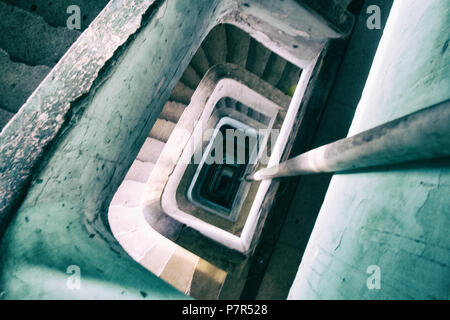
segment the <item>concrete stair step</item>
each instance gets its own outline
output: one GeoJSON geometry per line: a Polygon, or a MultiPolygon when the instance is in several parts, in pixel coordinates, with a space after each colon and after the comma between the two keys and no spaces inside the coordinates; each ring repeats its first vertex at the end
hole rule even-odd
{"type": "Polygon", "coordinates": [[[287,93],[290,88],[298,83],[299,78],[301,71],[299,68],[292,64],[288,62],[285,67],[282,75],[281,78],[276,87],[281,91],[285,93],[287,93]]]}
{"type": "Polygon", "coordinates": [[[226,25],[227,45],[227,62],[235,64],[245,68],[250,44],[250,37],[247,33],[236,27],[232,25],[226,25]]]}
{"type": "Polygon", "coordinates": [[[2,108],[11,113],[16,113],[25,102],[30,95],[35,90],[51,69],[46,66],[37,66],[33,67],[25,64],[12,61],[7,53],[0,49],[0,104],[2,108]]]}
{"type": "Polygon", "coordinates": [[[275,87],[278,83],[280,80],[287,62],[282,58],[276,54],[275,53],[271,53],[262,77],[265,81],[269,83],[273,86],[275,87]]]}
{"type": "Polygon", "coordinates": [[[158,234],[159,236],[154,246],[150,248],[145,254],[143,258],[138,261],[156,275],[160,276],[176,249],[177,249],[178,245],[158,234]]]}
{"type": "Polygon", "coordinates": [[[188,87],[194,90],[198,87],[197,86],[201,80],[201,78],[197,73],[192,66],[188,65],[181,78],[180,81],[188,87]]]}
{"type": "Polygon", "coordinates": [[[146,138],[146,139],[137,156],[137,160],[139,160],[143,162],[147,162],[156,163],[165,145],[165,143],[156,139],[150,138],[146,138]]]}
{"type": "Polygon", "coordinates": [[[197,264],[199,260],[199,257],[179,246],[177,247],[171,256],[160,275],[160,277],[182,292],[186,294],[190,294],[191,285],[193,277],[197,264]]]}
{"type": "Polygon", "coordinates": [[[70,30],[66,27],[51,27],[42,17],[6,3],[0,1],[0,47],[7,52],[11,56],[13,60],[22,62],[32,66],[41,65],[45,65],[51,67],[55,65],[81,33],[76,30],[70,30]]]}
{"type": "Polygon", "coordinates": [[[113,198],[109,206],[114,206],[135,207],[140,204],[140,200],[145,188],[145,183],[135,181],[131,180],[123,180],[122,184],[120,185],[113,198]]]}
{"type": "Polygon", "coordinates": [[[190,64],[200,77],[203,77],[204,75],[210,67],[210,65],[208,61],[208,59],[202,47],[199,47],[197,51],[191,60],[190,64]]]}
{"type": "Polygon", "coordinates": [[[201,45],[208,59],[210,66],[213,66],[217,64],[226,62],[227,52],[227,47],[226,30],[224,24],[220,24],[213,28],[210,32],[206,37],[201,45]]]}
{"type": "Polygon", "coordinates": [[[176,123],[164,119],[158,118],[155,123],[151,131],[150,132],[149,137],[156,139],[163,142],[167,142],[170,136],[176,125],[176,123]]]}
{"type": "MultiPolygon", "coordinates": [[[[127,252],[131,257],[137,261],[142,260],[145,256],[160,240],[160,235],[156,231],[140,226],[140,227],[116,233],[115,231],[114,234],[119,243],[125,248],[127,252]]],[[[110,207],[110,211],[115,210],[122,210],[121,214],[125,215],[130,214],[136,215],[140,213],[141,209],[140,207],[132,208],[114,207],[110,207]]]]}
{"type": "Polygon", "coordinates": [[[140,207],[110,206],[108,217],[113,233],[118,241],[127,251],[129,255],[149,270],[181,291],[197,299],[216,299],[218,298],[227,275],[226,272],[218,268],[165,238],[156,231],[143,225],[144,221],[140,207]]]}
{"type": "Polygon", "coordinates": [[[259,77],[262,77],[268,61],[271,54],[271,51],[255,40],[251,38],[249,49],[247,61],[246,65],[246,69],[259,77]]]}
{"type": "Polygon", "coordinates": [[[200,258],[195,269],[192,279],[190,291],[190,295],[196,299],[207,300],[216,300],[218,299],[227,275],[227,273],[208,262],[200,258]]]}
{"type": "Polygon", "coordinates": [[[125,180],[131,180],[139,182],[146,183],[155,165],[154,163],[150,162],[144,162],[139,160],[135,160],[125,176],[125,180]]]}
{"type": "Polygon", "coordinates": [[[56,26],[65,27],[69,16],[67,13],[67,8],[71,5],[77,5],[80,7],[81,15],[81,27],[83,31],[86,28],[107,4],[110,0],[94,0],[96,1],[88,0],[60,0],[56,1],[40,0],[2,0],[37,15],[42,16],[46,22],[52,26],[56,26]]]}
{"type": "Polygon", "coordinates": [[[162,110],[159,116],[159,118],[160,118],[177,123],[180,118],[186,107],[186,105],[184,104],[173,101],[167,101],[162,110]]]}
{"type": "Polygon", "coordinates": [[[110,205],[108,212],[108,220],[110,224],[111,230],[115,236],[116,235],[123,234],[132,232],[142,227],[143,220],[145,221],[142,215],[142,209],[140,206],[134,207],[125,207],[117,205],[116,206],[110,205]]]}
{"type": "Polygon", "coordinates": [[[172,92],[169,100],[175,101],[187,105],[189,104],[192,96],[194,92],[194,90],[185,85],[181,82],[178,82],[172,92]]]}
{"type": "Polygon", "coordinates": [[[6,127],[6,125],[9,121],[14,115],[15,113],[10,112],[0,107],[0,131],[2,130],[5,125],[6,127]]]}

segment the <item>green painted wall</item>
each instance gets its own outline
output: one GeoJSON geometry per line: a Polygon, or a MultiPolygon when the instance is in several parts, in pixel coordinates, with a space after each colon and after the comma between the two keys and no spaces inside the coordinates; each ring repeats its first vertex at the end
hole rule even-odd
{"type": "MultiPolygon", "coordinates": [[[[289,299],[450,299],[450,239],[448,235],[450,228],[450,159],[444,159],[417,163],[357,173],[337,175],[333,177],[297,274],[289,295],[289,299]],[[365,282],[372,275],[366,271],[371,264],[379,266],[381,274],[381,288],[369,290],[365,282]]],[[[446,0],[410,0],[406,1],[395,1],[350,131],[350,135],[450,98],[450,52],[449,46],[450,23],[450,2],[446,0]]]]}
{"type": "MultiPolygon", "coordinates": [[[[124,177],[169,95],[208,30],[215,22],[215,10],[218,2],[173,0],[159,5],[158,9],[129,45],[123,47],[94,89],[73,108],[73,116],[40,166],[40,171],[33,181],[27,194],[2,240],[0,248],[0,297],[4,299],[141,299],[180,299],[186,297],[142,267],[126,254],[113,237],[107,223],[107,210],[112,196],[124,177]],[[70,275],[65,272],[70,265],[78,265],[81,271],[81,290],[70,290],[66,285],[70,275]]],[[[44,89],[52,90],[52,82],[48,80],[42,84],[44,89]]]]}

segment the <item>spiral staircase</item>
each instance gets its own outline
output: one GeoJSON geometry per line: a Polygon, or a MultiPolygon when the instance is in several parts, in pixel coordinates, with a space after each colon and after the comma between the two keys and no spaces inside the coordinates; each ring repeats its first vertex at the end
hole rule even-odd
{"type": "MultiPolygon", "coordinates": [[[[191,97],[207,70],[220,63],[231,63],[244,68],[286,94],[290,94],[298,81],[301,70],[265,47],[247,34],[233,25],[221,24],[210,31],[192,59],[162,110],[140,151],[111,202],[109,210],[109,219],[129,217],[131,211],[140,211],[139,204],[143,190],[152,170],[185,108],[189,104],[191,97]]],[[[66,7],[72,4],[64,0],[57,4],[45,1],[1,0],[0,5],[0,84],[0,129],[6,125],[81,33],[109,1],[104,0],[98,1],[71,1],[81,6],[87,14],[82,16],[82,30],[69,30],[65,25],[68,15],[65,11],[66,7]]],[[[183,292],[196,298],[213,299],[230,297],[239,298],[239,288],[231,288],[227,294],[221,293],[227,274],[222,270],[167,239],[156,232],[152,234],[142,234],[142,237],[150,238],[154,244],[151,248],[141,248],[135,237],[127,237],[131,233],[139,231],[138,221],[129,221],[113,232],[119,242],[135,241],[129,245],[136,248],[136,254],[130,253],[137,261],[145,261],[145,267],[183,292]]],[[[224,98],[221,102],[226,110],[237,110],[255,118],[253,109],[241,110],[246,106],[224,98]]]]}
{"type": "MultiPolygon", "coordinates": [[[[139,209],[140,200],[146,184],[157,161],[170,136],[185,108],[190,102],[192,95],[205,74],[212,66],[223,63],[231,63],[244,68],[288,95],[292,93],[298,81],[301,70],[265,47],[240,29],[230,24],[220,24],[211,30],[192,59],[162,110],[139,153],[114,197],[110,206],[110,219],[117,219],[119,215],[135,216],[129,211],[139,209]]],[[[239,298],[239,289],[235,289],[224,297],[221,293],[222,286],[226,278],[225,272],[162,236],[156,231],[151,236],[147,231],[140,236],[147,239],[151,237],[155,239],[153,247],[139,249],[139,243],[126,243],[140,238],[135,235],[130,237],[130,233],[139,232],[139,223],[135,223],[113,231],[115,235],[123,246],[137,248],[134,258],[143,264],[154,273],[187,294],[202,299],[211,299],[231,297],[239,298]]],[[[222,99],[219,107],[225,110],[236,110],[258,120],[262,115],[257,115],[253,109],[231,99],[222,99]]]]}

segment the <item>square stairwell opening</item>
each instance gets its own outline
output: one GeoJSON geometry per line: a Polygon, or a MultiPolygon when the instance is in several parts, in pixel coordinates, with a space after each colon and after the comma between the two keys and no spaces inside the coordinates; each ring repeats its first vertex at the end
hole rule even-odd
{"type": "Polygon", "coordinates": [[[257,224],[264,193],[269,189],[270,183],[249,183],[241,180],[246,174],[261,167],[262,163],[250,161],[254,155],[257,160],[263,148],[272,150],[275,143],[270,140],[270,129],[280,129],[288,122],[278,150],[280,155],[288,142],[287,137],[293,124],[291,120],[298,111],[288,109],[302,73],[295,60],[287,60],[264,44],[246,32],[231,24],[218,24],[211,30],[198,49],[173,90],[112,202],[110,212],[119,211],[124,207],[146,218],[138,220],[148,224],[155,240],[149,242],[147,247],[152,247],[154,241],[160,244],[144,254],[140,249],[144,247],[140,238],[139,245],[118,233],[117,238],[127,252],[154,273],[188,294],[195,287],[191,279],[181,285],[174,280],[165,276],[165,268],[158,267],[166,257],[169,265],[172,254],[184,249],[185,261],[207,261],[218,267],[217,274],[223,271],[233,274],[241,273],[250,250],[253,235],[258,228],[257,224]],[[215,133],[201,148],[207,148],[206,154],[215,158],[214,148],[209,147],[221,141],[225,144],[226,130],[251,133],[240,143],[236,140],[231,149],[225,148],[223,163],[209,163],[204,159],[178,176],[181,180],[173,179],[175,171],[173,157],[182,153],[183,149],[177,150],[176,145],[182,139],[185,143],[196,128],[185,125],[196,112],[215,133]],[[210,106],[205,106],[205,102],[210,98],[208,94],[194,103],[200,85],[209,81],[209,94],[216,90],[210,106]],[[186,241],[183,231],[194,229],[203,237],[201,241],[186,241]],[[224,249],[214,250],[214,246],[204,246],[205,241],[220,244],[224,249]],[[152,250],[160,249],[163,242],[167,254],[151,254],[152,250]],[[217,78],[205,79],[213,68],[217,78]],[[176,212],[166,206],[167,202],[175,206],[176,212]],[[265,134],[259,134],[259,129],[269,129],[265,134]],[[245,150],[241,156],[238,151],[239,147],[245,150]]]}
{"type": "MultiPolygon", "coordinates": [[[[238,70],[239,77],[231,81],[220,80],[221,92],[213,104],[206,120],[212,129],[217,129],[214,138],[209,141],[213,146],[216,137],[228,129],[253,132],[242,145],[249,151],[245,153],[243,163],[237,163],[238,158],[227,157],[231,152],[225,147],[225,164],[205,164],[205,158],[200,166],[190,167],[175,188],[171,202],[193,218],[203,220],[203,225],[219,228],[233,237],[240,237],[245,230],[244,226],[251,211],[252,200],[257,194],[260,183],[251,184],[241,180],[246,175],[262,164],[249,162],[244,159],[250,156],[250,152],[261,153],[260,149],[253,146],[262,144],[265,149],[271,144],[267,131],[262,137],[258,130],[275,128],[280,129],[286,116],[289,103],[301,75],[301,68],[288,61],[236,26],[229,24],[218,24],[210,31],[195,54],[176,85],[118,191],[115,195],[111,204],[114,211],[117,207],[136,208],[143,207],[145,220],[160,234],[172,240],[178,237],[176,224],[186,220],[175,218],[163,208],[157,210],[149,209],[146,203],[153,202],[145,194],[157,194],[152,191],[158,189],[159,199],[153,200],[162,204],[167,202],[159,190],[166,191],[170,189],[166,186],[161,189],[158,184],[165,175],[161,158],[165,151],[169,155],[176,154],[177,127],[183,127],[182,118],[193,114],[193,109],[203,110],[205,101],[193,105],[193,100],[201,82],[205,79],[207,73],[212,69],[222,65],[230,65],[233,70],[238,70]],[[257,86],[248,91],[250,84],[257,86]],[[271,101],[274,97],[278,99],[275,103],[271,101]],[[227,94],[227,90],[235,91],[227,94]]],[[[238,244],[229,246],[242,252],[248,250],[238,244]]],[[[187,249],[206,258],[208,256],[182,244],[187,249]]],[[[224,71],[219,67],[223,79],[229,78],[228,71],[224,71]]],[[[191,136],[193,127],[183,134],[185,138],[191,136]]],[[[173,174],[168,173],[167,180],[173,174]]],[[[214,236],[210,236],[215,242],[214,236]]]]}
{"type": "Polygon", "coordinates": [[[245,187],[242,185],[243,177],[251,171],[256,160],[258,142],[261,138],[256,130],[242,122],[229,117],[223,117],[215,127],[214,132],[188,189],[187,196],[192,203],[203,208],[212,213],[234,222],[237,218],[239,214],[239,208],[245,198],[246,192],[245,187]]]}

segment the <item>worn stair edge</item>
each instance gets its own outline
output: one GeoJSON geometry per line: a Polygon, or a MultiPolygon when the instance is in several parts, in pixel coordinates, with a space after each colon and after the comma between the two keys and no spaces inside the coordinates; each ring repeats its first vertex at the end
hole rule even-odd
{"type": "Polygon", "coordinates": [[[155,165],[154,163],[150,162],[144,162],[140,160],[135,160],[130,168],[127,173],[124,180],[130,180],[139,182],[146,183],[155,165]]]}
{"type": "Polygon", "coordinates": [[[287,62],[282,58],[276,54],[272,52],[270,56],[263,74],[262,78],[273,86],[275,87],[278,83],[282,76],[285,67],[287,62]]]}
{"type": "Polygon", "coordinates": [[[159,118],[160,118],[177,123],[180,118],[186,107],[186,105],[184,104],[173,101],[167,101],[162,110],[159,116],[159,118]]]}
{"type": "MultiPolygon", "coordinates": [[[[127,231],[120,232],[114,234],[118,242],[125,248],[127,248],[127,252],[134,260],[138,261],[144,258],[146,254],[150,251],[157,245],[160,240],[159,236],[154,232],[149,232],[148,228],[141,227],[127,231]]],[[[124,210],[123,214],[127,214],[126,210],[130,208],[121,208],[124,210]]],[[[112,209],[118,209],[117,207],[112,209]]],[[[135,209],[140,209],[138,208],[132,208],[135,209]]]]}
{"type": "Polygon", "coordinates": [[[194,92],[194,90],[188,87],[182,83],[178,82],[172,92],[169,100],[175,101],[187,105],[189,104],[192,96],[194,92]]]}
{"type": "Polygon", "coordinates": [[[164,119],[158,118],[150,132],[149,137],[156,139],[163,142],[167,142],[176,125],[176,123],[164,119]]]}
{"type": "Polygon", "coordinates": [[[136,159],[141,161],[144,162],[149,162],[156,163],[165,145],[165,143],[156,139],[150,138],[146,138],[146,139],[138,154],[136,159]]]}

